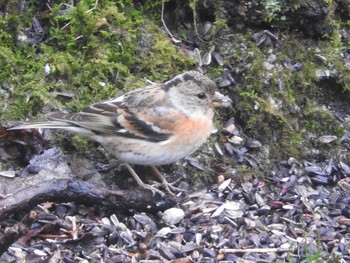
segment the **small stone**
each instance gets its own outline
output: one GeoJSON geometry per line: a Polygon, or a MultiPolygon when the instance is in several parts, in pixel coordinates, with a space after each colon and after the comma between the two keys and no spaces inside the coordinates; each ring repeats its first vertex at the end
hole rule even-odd
{"type": "Polygon", "coordinates": [[[263,145],[262,144],[260,141],[249,138],[248,138],[245,143],[246,146],[250,148],[259,148],[263,145]]]}
{"type": "Polygon", "coordinates": [[[185,214],[183,210],[179,208],[171,208],[163,212],[162,220],[165,224],[169,226],[174,225],[180,222],[185,216],[185,214]]]}
{"type": "Polygon", "coordinates": [[[318,139],[320,143],[327,144],[336,140],[337,138],[337,136],[329,135],[326,135],[319,137],[319,139],[318,139]]]}
{"type": "Polygon", "coordinates": [[[32,252],[35,254],[39,256],[47,256],[47,252],[46,254],[44,251],[37,249],[36,249],[32,252]]]}
{"type": "Polygon", "coordinates": [[[0,176],[11,178],[15,177],[16,173],[15,171],[0,171],[0,176]]]}
{"type": "Polygon", "coordinates": [[[233,144],[238,145],[240,145],[243,140],[241,137],[235,135],[235,136],[232,137],[227,140],[233,144]]]}
{"type": "Polygon", "coordinates": [[[279,247],[282,249],[289,249],[291,245],[292,244],[286,243],[283,244],[279,247]]]}
{"type": "Polygon", "coordinates": [[[141,243],[138,244],[138,251],[143,254],[147,251],[147,245],[146,244],[141,242],[141,243]]]}
{"type": "Polygon", "coordinates": [[[36,165],[28,165],[27,169],[28,173],[33,174],[38,174],[40,171],[40,167],[36,165]]]}

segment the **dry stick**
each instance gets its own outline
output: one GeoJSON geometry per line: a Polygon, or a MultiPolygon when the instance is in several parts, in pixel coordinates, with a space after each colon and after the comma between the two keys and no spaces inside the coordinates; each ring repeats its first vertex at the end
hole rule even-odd
{"type": "Polygon", "coordinates": [[[144,189],[120,190],[112,190],[106,187],[82,181],[70,179],[58,179],[43,182],[37,185],[31,186],[19,191],[0,200],[0,219],[4,219],[16,212],[24,209],[28,210],[43,202],[67,202],[72,201],[90,206],[95,205],[103,206],[112,210],[125,211],[131,210],[144,211],[156,211],[163,210],[175,204],[174,201],[168,198],[163,198],[157,194],[153,195],[151,191],[144,189]]]}
{"type": "Polygon", "coordinates": [[[92,11],[96,8],[98,4],[98,0],[96,0],[95,3],[94,7],[84,12],[87,13],[88,13],[92,11]]]}
{"type": "MultiPolygon", "coordinates": [[[[103,206],[114,211],[128,211],[133,210],[154,212],[166,209],[175,205],[173,199],[164,198],[157,194],[153,195],[151,191],[143,189],[121,190],[112,190],[106,187],[73,179],[60,179],[56,180],[51,180],[43,182],[37,185],[31,186],[19,191],[0,200],[0,219],[5,219],[11,215],[19,211],[28,211],[37,205],[44,202],[69,202],[73,201],[79,203],[89,206],[94,205],[103,206]]],[[[0,237],[0,255],[7,250],[9,246],[28,232],[29,227],[20,222],[5,230],[0,237]]]]}
{"type": "Polygon", "coordinates": [[[229,249],[220,249],[219,253],[255,253],[263,253],[280,252],[288,252],[289,250],[290,249],[276,248],[255,248],[237,249],[233,249],[227,248],[229,249]]]}
{"type": "Polygon", "coordinates": [[[205,43],[209,43],[208,42],[202,39],[199,35],[197,26],[196,15],[196,0],[194,0],[193,3],[193,16],[195,32],[199,40],[205,43]]]}
{"type": "Polygon", "coordinates": [[[164,20],[164,0],[162,2],[161,18],[161,20],[165,29],[167,33],[171,38],[174,43],[178,43],[182,41],[177,40],[169,30],[164,20]]]}

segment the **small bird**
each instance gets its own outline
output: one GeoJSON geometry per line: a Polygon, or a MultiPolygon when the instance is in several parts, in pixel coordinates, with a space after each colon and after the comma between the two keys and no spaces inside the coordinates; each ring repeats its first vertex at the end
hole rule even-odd
{"type": "Polygon", "coordinates": [[[216,84],[207,77],[197,71],[190,71],[179,75],[162,84],[154,84],[128,92],[121,96],[93,104],[85,108],[80,113],[71,113],[53,112],[46,115],[46,121],[23,122],[18,126],[12,128],[10,130],[39,128],[62,129],[86,136],[98,142],[117,158],[125,163],[127,168],[140,186],[158,192],[153,186],[144,184],[129,164],[145,165],[150,166],[166,188],[170,192],[169,186],[171,186],[154,166],[172,163],[190,154],[199,148],[207,139],[213,130],[214,107],[229,107],[232,102],[228,97],[216,92],[216,84]]]}

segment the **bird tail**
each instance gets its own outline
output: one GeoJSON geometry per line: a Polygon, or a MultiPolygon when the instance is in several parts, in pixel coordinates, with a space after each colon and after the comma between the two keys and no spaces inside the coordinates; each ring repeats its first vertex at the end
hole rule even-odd
{"type": "Polygon", "coordinates": [[[82,135],[86,136],[93,137],[98,134],[115,134],[116,128],[112,118],[108,116],[99,115],[88,113],[75,113],[71,114],[58,112],[53,112],[46,114],[47,120],[43,121],[23,122],[18,122],[11,128],[8,130],[31,129],[61,129],[76,133],[82,135]]]}
{"type": "Polygon", "coordinates": [[[60,121],[53,121],[47,120],[49,121],[42,121],[22,122],[12,122],[8,124],[11,125],[15,125],[7,130],[11,130],[30,129],[38,129],[42,128],[51,129],[68,129],[74,127],[72,124],[66,122],[60,121]]]}
{"type": "Polygon", "coordinates": [[[33,129],[58,129],[65,130],[81,135],[91,137],[95,137],[96,133],[83,127],[78,126],[68,122],[61,121],[47,120],[48,121],[44,121],[22,122],[17,122],[14,127],[7,129],[10,130],[33,129]]]}

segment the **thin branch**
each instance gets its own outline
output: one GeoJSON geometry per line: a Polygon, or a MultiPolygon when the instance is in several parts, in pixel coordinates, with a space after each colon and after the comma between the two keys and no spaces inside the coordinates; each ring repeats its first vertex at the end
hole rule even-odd
{"type": "Polygon", "coordinates": [[[45,181],[39,184],[28,187],[4,198],[0,200],[0,219],[5,219],[10,215],[19,211],[28,210],[43,202],[67,202],[71,201],[88,205],[96,205],[103,206],[109,209],[122,211],[126,211],[130,209],[141,211],[157,211],[165,209],[174,204],[172,200],[166,197],[162,197],[157,194],[153,195],[151,191],[143,189],[119,190],[113,190],[106,187],[82,181],[71,179],[58,179],[54,180],[45,181]]]}
{"type": "Polygon", "coordinates": [[[165,29],[167,33],[171,38],[174,43],[178,43],[182,41],[176,39],[172,33],[171,33],[166,25],[165,21],[164,20],[164,0],[162,2],[161,18],[161,20],[165,29]]]}
{"type": "Polygon", "coordinates": [[[92,11],[96,8],[98,4],[98,0],[96,0],[94,7],[84,12],[87,13],[88,13],[92,11]]]}
{"type": "Polygon", "coordinates": [[[279,253],[283,252],[287,252],[289,251],[288,249],[280,248],[258,248],[234,249],[228,248],[226,249],[220,249],[219,253],[268,253],[279,252],[279,253]]]}
{"type": "Polygon", "coordinates": [[[197,27],[196,18],[196,0],[194,0],[193,5],[193,12],[194,26],[196,35],[200,41],[207,43],[210,43],[202,39],[199,35],[197,27]]]}

